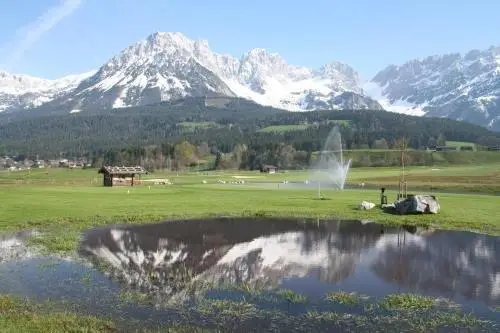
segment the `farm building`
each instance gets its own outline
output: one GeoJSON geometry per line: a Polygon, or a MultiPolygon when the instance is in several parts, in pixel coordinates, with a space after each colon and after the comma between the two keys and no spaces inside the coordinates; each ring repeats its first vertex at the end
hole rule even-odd
{"type": "Polygon", "coordinates": [[[273,174],[279,169],[275,166],[271,165],[264,165],[262,166],[260,171],[262,172],[266,172],[272,174],[273,174]]]}
{"type": "Polygon", "coordinates": [[[103,174],[103,185],[107,187],[122,185],[132,186],[135,184],[139,184],[141,175],[148,173],[145,169],[139,166],[134,167],[116,166],[103,166],[98,172],[99,174],[103,174]],[[138,179],[135,177],[138,176],[138,179]]]}

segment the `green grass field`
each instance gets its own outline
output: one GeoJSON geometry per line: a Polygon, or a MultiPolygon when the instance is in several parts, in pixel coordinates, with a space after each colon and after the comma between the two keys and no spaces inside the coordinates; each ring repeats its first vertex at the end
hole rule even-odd
{"type": "MultiPolygon", "coordinates": [[[[246,297],[242,300],[205,298],[199,301],[193,306],[182,311],[182,317],[188,324],[175,323],[164,327],[150,328],[134,324],[115,323],[104,318],[80,315],[67,311],[62,311],[49,302],[38,304],[0,295],[0,322],[1,332],[84,332],[88,333],[99,332],[173,333],[244,332],[275,332],[277,328],[284,332],[322,332],[326,330],[357,332],[436,332],[443,328],[450,332],[492,332],[490,322],[478,319],[473,314],[463,313],[449,307],[440,306],[438,300],[413,294],[392,294],[378,300],[341,292],[328,294],[327,302],[328,310],[311,309],[304,313],[294,314],[280,309],[258,308],[259,290],[244,290],[246,297]],[[371,309],[368,311],[346,315],[333,309],[339,306],[343,307],[352,312],[360,308],[371,309]],[[272,323],[273,329],[262,329],[262,323],[272,323]],[[204,317],[203,323],[198,317],[204,317]],[[244,329],[237,329],[240,324],[244,329]]],[[[287,306],[307,306],[310,300],[306,297],[289,290],[284,289],[273,292],[276,304],[286,302],[287,306]]]]}
{"type": "MultiPolygon", "coordinates": [[[[137,186],[105,188],[101,186],[102,179],[95,169],[41,169],[19,172],[0,172],[0,233],[27,228],[36,228],[42,232],[41,236],[30,240],[31,244],[40,246],[49,252],[74,253],[82,231],[95,226],[118,223],[146,223],[171,219],[185,219],[224,216],[285,217],[315,219],[350,219],[374,221],[391,224],[408,224],[440,228],[472,230],[500,235],[500,221],[497,216],[500,196],[488,194],[473,194],[439,193],[439,191],[468,191],[490,193],[500,188],[499,163],[480,166],[457,166],[437,168],[415,167],[406,169],[410,192],[425,188],[431,184],[436,190],[443,211],[437,215],[398,216],[386,213],[377,208],[367,211],[360,211],[357,207],[361,201],[366,200],[379,203],[379,191],[366,186],[394,185],[400,172],[400,168],[352,168],[349,174],[349,184],[365,183],[365,187],[341,191],[322,190],[323,200],[318,199],[316,189],[286,189],[277,185],[284,181],[303,181],[311,177],[306,171],[293,171],[274,174],[263,174],[259,172],[240,171],[179,173],[173,172],[156,172],[144,176],[143,180],[168,178],[173,185],[157,185],[146,181],[137,186]],[[230,184],[243,179],[246,184],[230,184]],[[218,184],[217,180],[224,180],[227,184],[218,184]]],[[[105,319],[80,315],[51,308],[50,303],[34,304],[0,295],[0,332],[57,332],[61,331],[84,332],[117,332],[115,324],[105,319]]],[[[389,299],[392,303],[415,306],[413,299],[389,299]]],[[[396,192],[392,189],[387,193],[390,201],[395,200],[396,192]]],[[[192,327],[185,330],[165,330],[183,332],[192,331],[192,327]]]]}
{"type": "Polygon", "coordinates": [[[177,124],[182,127],[186,130],[189,131],[193,131],[196,129],[204,129],[212,127],[219,127],[217,126],[219,125],[214,122],[181,122],[177,124]]]}
{"type": "MultiPolygon", "coordinates": [[[[311,127],[318,126],[314,124],[294,124],[292,125],[279,125],[269,126],[261,129],[256,132],[267,133],[281,133],[293,131],[300,131],[305,130],[311,127]]],[[[346,120],[328,120],[327,122],[332,125],[335,124],[340,126],[347,127],[350,125],[350,121],[346,120]]]]}
{"type": "Polygon", "coordinates": [[[343,126],[347,127],[351,125],[349,124],[352,123],[348,120],[328,120],[327,123],[330,124],[335,124],[341,126],[343,126]]]}
{"type": "Polygon", "coordinates": [[[276,133],[280,133],[292,131],[299,131],[304,130],[315,125],[309,124],[299,124],[295,125],[281,125],[269,126],[261,129],[256,132],[267,133],[273,132],[276,133]]]}
{"type": "MultiPolygon", "coordinates": [[[[500,194],[500,162],[481,165],[468,165],[421,167],[415,166],[406,168],[405,173],[409,186],[410,191],[467,193],[500,194]]],[[[0,172],[0,191],[7,186],[21,187],[32,186],[52,186],[56,187],[67,186],[101,187],[102,177],[93,169],[89,170],[73,169],[35,169],[30,171],[8,172],[0,172]]],[[[254,171],[222,171],[200,172],[156,172],[143,176],[143,180],[158,178],[167,178],[178,185],[192,185],[201,184],[204,179],[209,183],[213,183],[220,179],[227,182],[242,179],[249,183],[293,181],[304,181],[311,178],[311,174],[305,170],[280,172],[274,175],[264,174],[254,171]]],[[[369,188],[381,187],[396,188],[401,169],[397,167],[382,167],[372,168],[367,167],[363,168],[350,168],[347,183],[355,187],[362,183],[369,188]]]]}
{"type": "MultiPolygon", "coordinates": [[[[255,216],[348,219],[372,220],[385,223],[412,224],[436,227],[478,230],[497,234],[500,230],[500,222],[495,214],[500,200],[500,196],[442,193],[438,191],[483,191],[498,190],[500,181],[498,164],[478,167],[460,166],[438,169],[414,167],[407,170],[410,192],[414,193],[430,184],[435,188],[430,192],[438,195],[443,210],[439,215],[401,216],[389,214],[378,209],[362,212],[356,208],[362,200],[379,203],[379,189],[366,189],[366,186],[387,186],[396,184],[400,170],[396,168],[369,168],[351,169],[348,180],[352,184],[365,183],[365,187],[340,191],[325,189],[321,192],[325,200],[318,200],[316,189],[279,188],[278,184],[284,180],[293,181],[304,181],[310,177],[310,173],[297,171],[273,174],[254,172],[160,173],[147,174],[143,179],[168,178],[173,185],[157,185],[145,181],[139,186],[105,188],[101,186],[101,179],[96,170],[44,169],[27,172],[0,172],[1,211],[0,230],[8,230],[36,227],[48,231],[39,242],[54,251],[70,251],[75,248],[77,237],[83,229],[108,223],[126,223],[158,221],[168,219],[213,217],[218,216],[255,216]],[[238,180],[244,180],[246,184],[229,184],[238,180]],[[224,180],[227,184],[218,184],[217,180],[224,180]]],[[[388,190],[389,201],[396,199],[396,190],[388,190]]]]}
{"type": "Polygon", "coordinates": [[[473,150],[476,150],[476,144],[470,142],[452,141],[446,141],[446,146],[453,147],[458,147],[456,148],[465,147],[473,147],[473,150]]]}
{"type": "Polygon", "coordinates": [[[36,304],[30,302],[19,300],[9,297],[0,295],[0,332],[5,333],[13,333],[17,332],[22,333],[54,332],[76,332],[99,333],[118,332],[111,322],[99,318],[87,316],[83,316],[72,313],[52,310],[50,303],[36,304]]]}

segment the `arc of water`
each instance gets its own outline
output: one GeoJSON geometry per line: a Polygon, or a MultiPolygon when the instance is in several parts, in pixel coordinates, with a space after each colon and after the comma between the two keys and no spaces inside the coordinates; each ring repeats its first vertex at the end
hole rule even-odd
{"type": "Polygon", "coordinates": [[[325,142],[324,148],[320,151],[316,162],[312,169],[314,170],[314,175],[318,183],[318,195],[320,195],[320,182],[325,179],[331,181],[336,189],[344,189],[345,184],[348,172],[351,165],[351,159],[344,161],[341,137],[338,127],[334,127],[330,132],[325,142]]]}

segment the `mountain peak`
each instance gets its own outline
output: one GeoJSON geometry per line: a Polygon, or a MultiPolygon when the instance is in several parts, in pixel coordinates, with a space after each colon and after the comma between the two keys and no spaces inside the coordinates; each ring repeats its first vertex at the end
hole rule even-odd
{"type": "Polygon", "coordinates": [[[147,37],[146,42],[151,45],[166,46],[174,45],[189,48],[194,44],[194,41],[190,39],[183,34],[179,32],[155,32],[147,37]]]}
{"type": "Polygon", "coordinates": [[[187,38],[183,33],[179,32],[168,32],[156,31],[148,36],[148,40],[160,39],[167,38],[187,38]]]}
{"type": "Polygon", "coordinates": [[[324,65],[320,68],[320,72],[321,72],[325,75],[329,76],[341,74],[348,77],[355,79],[357,82],[359,79],[359,74],[354,68],[347,64],[342,62],[337,61],[333,61],[329,63],[324,65]]]}
{"type": "MultiPolygon", "coordinates": [[[[209,49],[209,44],[207,40],[197,39],[198,40],[191,39],[179,32],[156,32],[146,37],[146,42],[149,46],[158,51],[167,50],[172,47],[185,50],[192,52],[203,52],[209,49]]],[[[141,45],[141,42],[137,43],[141,45]]]]}
{"type": "Polygon", "coordinates": [[[261,48],[254,48],[245,54],[241,59],[240,73],[244,80],[253,82],[258,81],[262,81],[270,77],[281,77],[281,79],[290,78],[294,80],[305,77],[311,74],[311,70],[307,68],[291,65],[286,62],[286,60],[277,53],[272,53],[265,49],[261,48]]]}
{"type": "Polygon", "coordinates": [[[270,52],[266,49],[262,48],[253,48],[255,49],[251,49],[246,55],[248,57],[281,57],[278,53],[274,53],[270,52]]]}
{"type": "Polygon", "coordinates": [[[256,63],[279,63],[284,64],[287,62],[277,53],[273,53],[263,48],[255,48],[244,54],[242,58],[242,62],[246,61],[256,63]]]}
{"type": "Polygon", "coordinates": [[[125,50],[126,53],[131,51],[135,53],[146,54],[152,54],[164,52],[172,52],[175,50],[192,50],[194,46],[194,41],[188,38],[181,33],[177,32],[157,32],[150,35],[144,40],[138,42],[125,50]]]}

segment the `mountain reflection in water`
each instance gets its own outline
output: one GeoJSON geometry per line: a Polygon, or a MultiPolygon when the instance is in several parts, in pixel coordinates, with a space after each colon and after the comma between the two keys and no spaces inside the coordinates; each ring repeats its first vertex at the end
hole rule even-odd
{"type": "Polygon", "coordinates": [[[304,287],[303,293],[323,286],[331,291],[335,287],[362,289],[363,293],[375,295],[400,291],[417,292],[464,301],[477,300],[489,306],[500,305],[500,262],[497,258],[500,251],[500,240],[496,237],[466,232],[430,231],[413,227],[386,227],[372,223],[364,224],[358,221],[307,221],[266,219],[218,219],[214,220],[183,221],[137,226],[121,226],[91,230],[85,233],[80,249],[81,253],[95,262],[106,264],[106,271],[127,285],[149,292],[171,297],[182,291],[184,284],[172,282],[180,276],[187,282],[194,280],[210,282],[220,286],[231,284],[248,284],[274,288],[293,281],[304,287]]]}

